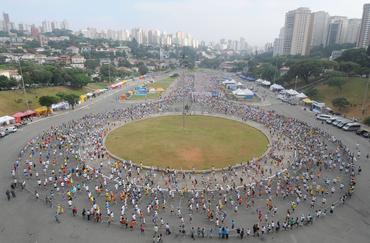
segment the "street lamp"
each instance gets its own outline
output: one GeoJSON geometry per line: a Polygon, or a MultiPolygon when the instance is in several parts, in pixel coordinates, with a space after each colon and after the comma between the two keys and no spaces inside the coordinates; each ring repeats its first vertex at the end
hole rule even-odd
{"type": "Polygon", "coordinates": [[[23,77],[22,67],[21,66],[20,59],[18,59],[18,63],[17,61],[19,68],[21,77],[22,85],[23,92],[25,99],[27,107],[28,111],[29,109],[29,105],[28,100],[26,96],[26,92],[25,85],[23,77]]]}

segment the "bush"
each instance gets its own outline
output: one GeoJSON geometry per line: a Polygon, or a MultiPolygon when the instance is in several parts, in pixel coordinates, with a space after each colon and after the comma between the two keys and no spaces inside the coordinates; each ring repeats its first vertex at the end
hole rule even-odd
{"type": "Polygon", "coordinates": [[[370,126],[370,116],[366,117],[363,121],[364,124],[370,126]]]}
{"type": "Polygon", "coordinates": [[[346,98],[342,97],[337,97],[339,98],[335,98],[332,100],[332,104],[340,110],[347,108],[350,104],[350,103],[346,98]]]}

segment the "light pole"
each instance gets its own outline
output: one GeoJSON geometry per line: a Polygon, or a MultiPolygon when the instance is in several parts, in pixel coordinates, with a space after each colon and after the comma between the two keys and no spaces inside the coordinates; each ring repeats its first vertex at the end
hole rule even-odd
{"type": "Polygon", "coordinates": [[[23,74],[21,66],[20,59],[18,59],[18,64],[20,72],[22,84],[23,93],[24,95],[28,111],[29,109],[29,105],[28,100],[26,96],[26,92],[25,85],[23,77],[23,74]]]}

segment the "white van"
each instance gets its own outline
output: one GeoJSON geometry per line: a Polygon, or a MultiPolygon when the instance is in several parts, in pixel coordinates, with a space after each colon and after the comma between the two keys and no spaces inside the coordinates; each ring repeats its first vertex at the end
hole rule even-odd
{"type": "Polygon", "coordinates": [[[330,119],[332,116],[325,114],[318,114],[316,117],[318,120],[325,121],[328,119],[330,119]]]}
{"type": "Polygon", "coordinates": [[[358,123],[348,123],[342,127],[343,130],[348,131],[356,131],[361,128],[361,125],[358,123]]]}

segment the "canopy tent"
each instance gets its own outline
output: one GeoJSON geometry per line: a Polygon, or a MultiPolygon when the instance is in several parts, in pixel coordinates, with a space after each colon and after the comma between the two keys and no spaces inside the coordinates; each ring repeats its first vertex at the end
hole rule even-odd
{"type": "Polygon", "coordinates": [[[15,123],[15,118],[11,116],[6,116],[8,115],[0,117],[0,126],[3,125],[8,125],[12,123],[15,123]]]}
{"type": "Polygon", "coordinates": [[[48,108],[46,106],[43,106],[39,107],[34,110],[37,115],[43,115],[48,113],[48,108]]]}
{"type": "Polygon", "coordinates": [[[127,80],[121,80],[123,81],[110,85],[111,90],[112,89],[114,89],[122,87],[123,85],[127,83],[127,80]]]}
{"type": "Polygon", "coordinates": [[[80,97],[78,98],[80,98],[79,102],[80,104],[83,103],[87,100],[87,96],[85,95],[80,95],[80,97]]]}
{"type": "Polygon", "coordinates": [[[32,116],[36,115],[36,113],[35,112],[31,110],[28,110],[24,112],[18,112],[12,115],[13,118],[14,116],[16,123],[20,123],[22,120],[22,119],[32,116]]]}
{"type": "Polygon", "coordinates": [[[244,85],[240,82],[237,83],[238,88],[239,86],[243,86],[244,85]]]}
{"type": "Polygon", "coordinates": [[[256,83],[260,83],[260,84],[265,80],[261,79],[257,79],[256,82],[256,83]]]}
{"type": "Polygon", "coordinates": [[[271,84],[272,83],[266,80],[264,80],[264,82],[263,80],[261,84],[265,86],[270,86],[271,84]]]}
{"type": "Polygon", "coordinates": [[[158,92],[162,92],[166,91],[162,88],[160,87],[155,90],[158,92]]]}
{"type": "Polygon", "coordinates": [[[297,98],[302,99],[307,98],[307,96],[303,93],[298,93],[300,94],[296,95],[297,98]]]}
{"type": "Polygon", "coordinates": [[[254,92],[248,89],[238,89],[232,92],[235,96],[240,97],[242,97],[248,99],[252,99],[254,95],[254,92]]]}
{"type": "Polygon", "coordinates": [[[26,116],[33,116],[37,114],[32,110],[28,110],[22,113],[26,116]]]}
{"type": "Polygon", "coordinates": [[[313,102],[311,99],[307,98],[306,98],[302,100],[306,105],[311,105],[313,102]]]}
{"type": "Polygon", "coordinates": [[[273,84],[270,86],[270,90],[273,91],[279,91],[284,90],[284,87],[278,84],[273,84]]]}
{"type": "Polygon", "coordinates": [[[290,96],[297,96],[299,94],[296,90],[290,89],[289,90],[285,90],[285,94],[289,95],[290,96]]]}
{"type": "Polygon", "coordinates": [[[51,108],[53,109],[51,110],[64,110],[69,109],[69,103],[64,101],[65,102],[61,102],[56,104],[52,104],[51,108]]]}
{"type": "Polygon", "coordinates": [[[222,82],[222,84],[227,85],[232,84],[236,85],[238,83],[234,80],[226,80],[222,82]]]}
{"type": "Polygon", "coordinates": [[[155,93],[156,91],[156,89],[154,88],[150,88],[149,91],[149,93],[155,93]]]}

